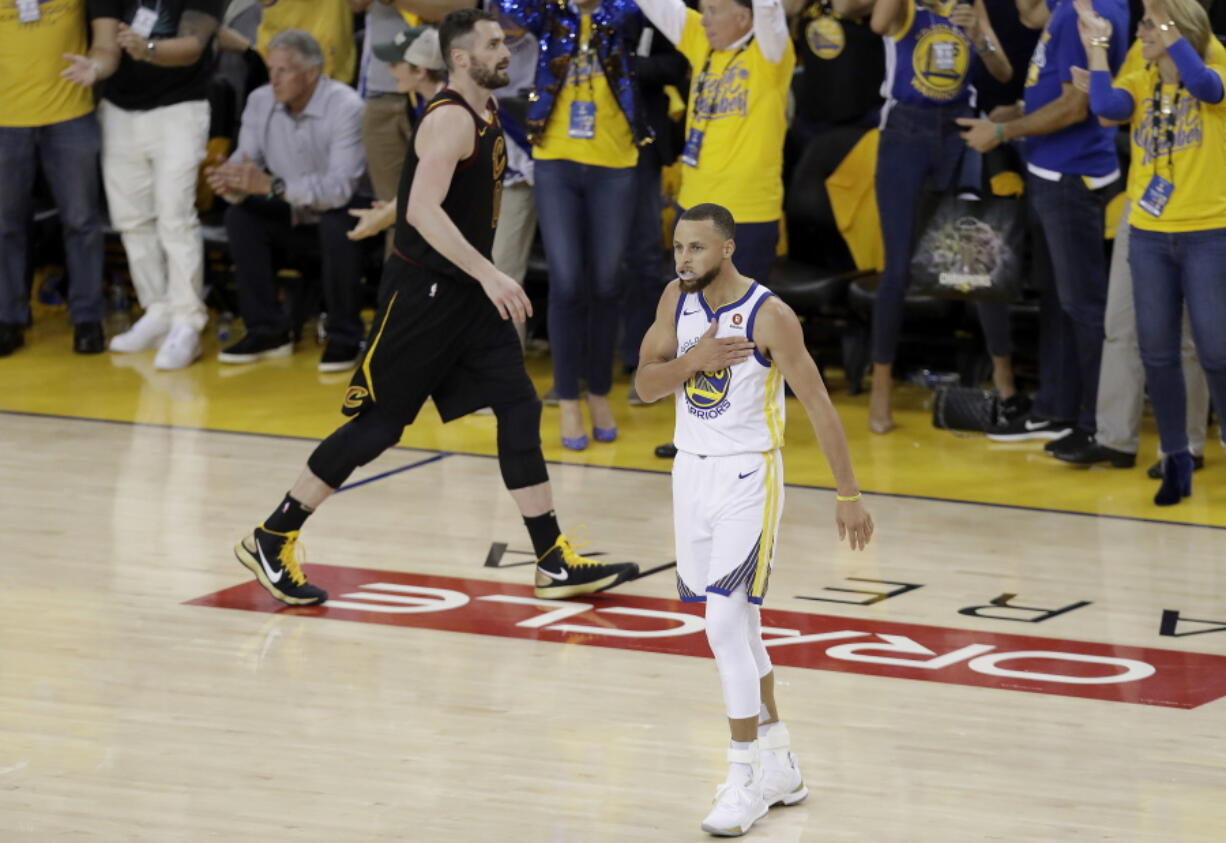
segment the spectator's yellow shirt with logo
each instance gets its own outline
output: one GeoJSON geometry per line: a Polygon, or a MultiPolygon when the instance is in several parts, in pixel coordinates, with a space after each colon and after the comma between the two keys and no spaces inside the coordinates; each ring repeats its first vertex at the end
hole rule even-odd
{"type": "MultiPolygon", "coordinates": [[[[1226,228],[1226,100],[1212,105],[1199,101],[1183,90],[1174,85],[1162,85],[1157,104],[1154,97],[1158,76],[1157,65],[1146,68],[1143,62],[1140,69],[1119,76],[1113,85],[1130,93],[1135,105],[1129,128],[1131,148],[1127,193],[1133,204],[1128,223],[1141,230],[1171,233],[1226,228]],[[1137,204],[1156,175],[1170,181],[1174,189],[1160,216],[1156,217],[1137,204]],[[1163,100],[1172,104],[1174,124],[1160,114],[1163,100]]],[[[1210,52],[1209,67],[1226,81],[1226,50],[1214,39],[1218,49],[1210,52]]]]}
{"type": "Polygon", "coordinates": [[[65,52],[84,56],[87,50],[86,0],[43,0],[38,4],[39,20],[28,23],[21,22],[17,5],[11,0],[0,0],[0,126],[9,127],[45,126],[77,118],[94,111],[93,91],[61,78],[60,73],[69,65],[62,57],[65,52]]]}
{"type": "Polygon", "coordinates": [[[704,202],[715,202],[728,208],[737,222],[768,222],[781,219],[783,203],[783,142],[786,132],[786,104],[795,64],[795,51],[790,38],[778,64],[768,61],[753,38],[742,48],[712,51],[701,23],[701,15],[690,8],[677,49],[690,61],[692,73],[686,125],[687,138],[695,129],[704,133],[697,166],[682,165],[682,182],[678,199],[680,206],[687,209],[704,202]]]}
{"type": "Polygon", "coordinates": [[[324,73],[331,78],[346,84],[353,84],[356,67],[356,50],[353,27],[353,13],[347,0],[279,0],[273,4],[264,6],[262,19],[257,34],[257,50],[264,59],[268,59],[268,45],[274,35],[286,29],[298,29],[310,33],[319,43],[325,58],[324,73]]]}
{"type": "MultiPolygon", "coordinates": [[[[610,87],[593,46],[588,50],[580,49],[571,59],[565,83],[558,94],[540,141],[533,149],[533,158],[539,160],[566,160],[588,165],[621,168],[633,167],[637,164],[638,152],[629,123],[610,87]],[[593,138],[571,137],[572,111],[576,102],[594,103],[595,121],[593,138]]],[[[592,29],[591,14],[582,14],[579,45],[590,44],[592,29]]]]}

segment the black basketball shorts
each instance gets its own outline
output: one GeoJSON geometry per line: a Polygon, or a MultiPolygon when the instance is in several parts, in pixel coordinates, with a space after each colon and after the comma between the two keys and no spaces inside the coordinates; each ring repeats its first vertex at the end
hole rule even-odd
{"type": "Polygon", "coordinates": [[[392,255],[385,268],[380,306],[371,328],[365,354],[346,392],[341,412],[351,417],[377,405],[407,425],[413,422],[427,398],[432,398],[444,423],[485,407],[537,399],[536,390],[526,372],[522,350],[512,322],[501,317],[478,283],[439,275],[392,255]]]}

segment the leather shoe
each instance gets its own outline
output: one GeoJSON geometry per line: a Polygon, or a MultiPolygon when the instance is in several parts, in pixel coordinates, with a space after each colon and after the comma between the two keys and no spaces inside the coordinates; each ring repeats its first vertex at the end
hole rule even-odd
{"type": "Polygon", "coordinates": [[[73,350],[79,354],[101,354],[105,349],[105,342],[102,327],[99,322],[86,322],[74,325],[74,335],[73,350]]]}
{"type": "MultiPolygon", "coordinates": [[[[1070,442],[1066,447],[1057,447],[1052,450],[1052,455],[1059,460],[1074,464],[1087,465],[1106,462],[1115,468],[1133,468],[1136,463],[1136,455],[1106,447],[1091,438],[1087,441],[1070,442]]],[[[1057,445],[1063,444],[1064,440],[1058,440],[1057,445]]],[[[1065,439],[1072,439],[1071,435],[1065,439]]]]}
{"type": "MultiPolygon", "coordinates": [[[[1163,461],[1160,459],[1150,467],[1147,472],[1147,476],[1152,479],[1160,480],[1163,476],[1162,471],[1163,461]]],[[[1204,455],[1192,455],[1193,471],[1200,471],[1204,466],[1204,455]]]]}
{"type": "Polygon", "coordinates": [[[21,326],[13,323],[0,323],[0,357],[8,356],[19,348],[25,343],[21,326]]]}

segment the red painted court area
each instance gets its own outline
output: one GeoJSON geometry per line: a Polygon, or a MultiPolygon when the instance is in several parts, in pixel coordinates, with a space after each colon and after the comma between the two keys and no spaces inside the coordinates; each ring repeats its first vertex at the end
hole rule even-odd
{"type": "MultiPolygon", "coordinates": [[[[1226,656],[977,631],[763,609],[764,637],[775,665],[1188,709],[1226,697],[1226,656]]],[[[613,593],[569,602],[534,599],[530,586],[323,565],[312,565],[312,580],[329,591],[331,598],[323,607],[283,607],[253,581],[192,600],[188,604],[268,613],[275,612],[359,622],[710,658],[700,604],[613,593]]]]}

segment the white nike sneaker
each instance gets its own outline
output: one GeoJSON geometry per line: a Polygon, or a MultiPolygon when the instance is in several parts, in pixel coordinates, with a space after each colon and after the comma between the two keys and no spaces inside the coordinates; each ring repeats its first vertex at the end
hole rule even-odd
{"type": "Polygon", "coordinates": [[[199,332],[188,325],[180,324],[174,326],[161,345],[154,361],[155,368],[162,371],[186,368],[201,356],[202,349],[199,332]]]}
{"type": "Polygon", "coordinates": [[[170,330],[170,325],[162,319],[153,317],[149,314],[145,314],[125,332],[112,337],[109,344],[109,349],[114,352],[137,352],[149,350],[159,346],[170,330]]]}
{"type": "Polygon", "coordinates": [[[762,762],[761,785],[763,800],[768,807],[796,805],[809,795],[799,767],[797,756],[789,751],[790,736],[784,723],[774,723],[758,740],[762,762]]]}
{"type": "Polygon", "coordinates": [[[758,748],[756,743],[748,750],[728,749],[728,763],[751,765],[753,772],[747,777],[730,770],[727,781],[717,787],[713,807],[701,824],[701,828],[709,834],[720,837],[735,837],[747,833],[755,822],[767,814],[769,806],[762,800],[758,748]]]}

